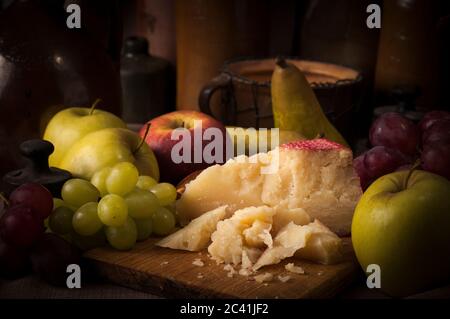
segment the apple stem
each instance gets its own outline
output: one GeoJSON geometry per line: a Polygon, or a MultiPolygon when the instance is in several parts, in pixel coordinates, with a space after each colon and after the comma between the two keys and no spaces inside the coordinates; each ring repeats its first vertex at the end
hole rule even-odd
{"type": "Polygon", "coordinates": [[[90,109],[89,115],[92,115],[97,105],[101,100],[100,98],[99,98],[95,100],[90,109]]]}
{"type": "Polygon", "coordinates": [[[409,171],[407,176],[405,180],[404,187],[404,189],[407,189],[408,184],[409,180],[412,175],[413,171],[414,171],[419,167],[421,163],[420,159],[417,159],[415,163],[413,165],[409,171]]]}
{"type": "Polygon", "coordinates": [[[4,202],[6,205],[7,206],[9,206],[9,202],[3,194],[4,193],[0,193],[0,200],[4,202]]]}
{"type": "Polygon", "coordinates": [[[136,149],[133,153],[136,153],[142,146],[145,142],[146,139],[149,132],[149,131],[151,124],[149,123],[147,123],[145,133],[139,144],[136,149]]]}

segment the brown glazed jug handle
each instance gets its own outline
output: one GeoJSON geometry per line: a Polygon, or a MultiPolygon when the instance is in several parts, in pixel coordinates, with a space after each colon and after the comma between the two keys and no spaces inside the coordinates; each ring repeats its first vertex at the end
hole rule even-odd
{"type": "Polygon", "coordinates": [[[227,89],[231,84],[231,78],[228,74],[222,73],[214,78],[202,88],[199,97],[199,105],[201,112],[205,113],[209,115],[213,116],[210,106],[210,102],[211,98],[216,91],[220,89],[227,89]]]}

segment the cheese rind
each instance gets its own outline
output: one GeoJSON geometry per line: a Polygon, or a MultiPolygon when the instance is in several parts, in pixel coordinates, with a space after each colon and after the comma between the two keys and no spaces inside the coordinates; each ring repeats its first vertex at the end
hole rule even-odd
{"type": "Polygon", "coordinates": [[[217,224],[219,221],[224,219],[228,216],[227,205],[221,206],[211,211],[206,213],[195,219],[185,227],[166,237],[156,243],[157,246],[175,249],[194,251],[199,251],[205,249],[210,242],[212,233],[216,230],[217,224]]]}

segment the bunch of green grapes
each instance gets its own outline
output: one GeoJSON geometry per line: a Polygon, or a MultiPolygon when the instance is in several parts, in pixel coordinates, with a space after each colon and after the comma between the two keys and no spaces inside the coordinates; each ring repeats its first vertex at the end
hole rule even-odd
{"type": "Polygon", "coordinates": [[[102,245],[107,241],[113,247],[120,250],[132,249],[137,241],[145,240],[152,234],[163,236],[173,232],[176,223],[174,206],[177,194],[174,186],[168,183],[159,183],[150,176],[139,176],[138,170],[133,164],[126,162],[121,162],[112,167],[108,167],[96,172],[90,181],[76,178],[67,181],[62,188],[61,195],[62,199],[54,199],[54,209],[48,220],[50,230],[64,237],[69,238],[84,249],[88,249],[102,245]]]}

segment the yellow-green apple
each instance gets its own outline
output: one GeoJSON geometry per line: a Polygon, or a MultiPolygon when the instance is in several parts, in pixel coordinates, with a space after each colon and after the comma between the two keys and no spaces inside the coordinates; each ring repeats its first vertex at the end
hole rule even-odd
{"type": "Polygon", "coordinates": [[[151,125],[146,138],[146,142],[154,152],[159,163],[162,181],[177,183],[186,176],[195,171],[203,169],[214,164],[221,164],[225,162],[227,158],[226,150],[227,134],[223,124],[210,116],[197,111],[187,110],[181,110],[162,115],[149,121],[147,124],[142,127],[140,134],[143,138],[147,125],[151,125]]]}
{"type": "Polygon", "coordinates": [[[159,181],[159,170],[156,158],[149,146],[140,138],[138,134],[127,129],[119,128],[106,128],[88,134],[76,142],[66,153],[58,166],[71,172],[74,176],[90,180],[94,173],[106,167],[112,166],[120,162],[129,162],[134,164],[139,171],[140,175],[148,175],[159,181]]]}
{"type": "Polygon", "coordinates": [[[370,264],[377,264],[380,268],[381,290],[393,296],[407,296],[437,286],[446,284],[450,278],[450,181],[438,175],[419,170],[413,171],[400,171],[386,175],[376,180],[365,192],[357,205],[352,223],[352,240],[357,258],[365,272],[370,264]]]}
{"type": "Polygon", "coordinates": [[[66,152],[71,148],[73,144],[86,135],[94,131],[106,128],[125,128],[126,124],[118,117],[113,114],[106,111],[95,109],[96,102],[91,108],[74,107],[65,109],[55,114],[48,124],[44,133],[43,139],[51,142],[54,146],[54,151],[49,157],[49,166],[58,167],[66,152]]]}

